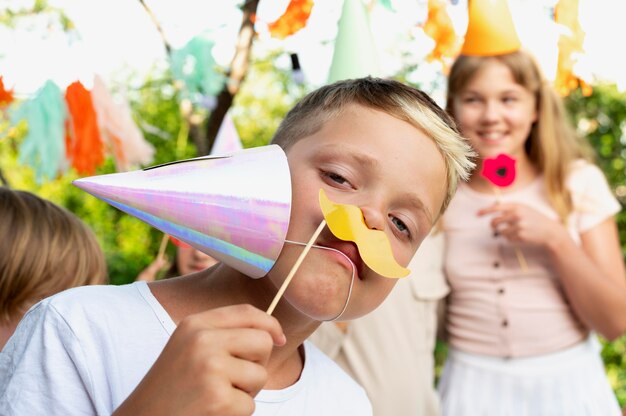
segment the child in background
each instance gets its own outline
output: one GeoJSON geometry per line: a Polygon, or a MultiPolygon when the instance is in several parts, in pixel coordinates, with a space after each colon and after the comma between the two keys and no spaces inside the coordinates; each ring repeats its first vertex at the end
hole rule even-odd
{"type": "MultiPolygon", "coordinates": [[[[139,282],[126,286],[77,289],[45,300],[27,314],[7,348],[0,355],[0,413],[8,415],[28,414],[173,415],[366,415],[372,412],[365,393],[327,357],[305,340],[323,320],[332,319],[346,302],[346,287],[353,281],[350,300],[341,319],[353,319],[376,309],[393,287],[396,279],[385,278],[364,265],[354,243],[337,239],[326,227],[315,243],[335,250],[311,250],[271,317],[265,311],[300,253],[284,247],[268,274],[256,280],[224,262],[200,273],[151,283],[139,282]]],[[[284,148],[291,173],[292,202],[287,241],[307,242],[323,219],[318,200],[321,188],[332,201],[359,207],[367,229],[384,232],[397,263],[406,266],[454,193],[459,178],[465,178],[473,164],[467,159],[471,149],[457,133],[453,121],[425,94],[398,82],[372,78],[336,82],[310,93],[291,110],[281,124],[272,142],[284,148]]]]}
{"type": "MultiPolygon", "coordinates": [[[[186,275],[204,270],[218,263],[216,259],[205,253],[177,239],[170,237],[170,239],[176,247],[176,252],[174,261],[165,274],[163,278],[168,278],[186,275]]],[[[163,257],[158,257],[140,273],[136,280],[150,282],[156,280],[158,272],[167,267],[168,261],[163,257]]]]}
{"type": "Polygon", "coordinates": [[[473,173],[468,184],[461,185],[443,219],[447,251],[445,265],[451,291],[446,312],[450,352],[439,386],[444,415],[619,415],[620,411],[605,375],[594,331],[612,341],[626,331],[626,278],[614,215],[621,210],[601,171],[588,158],[586,149],[570,126],[561,102],[527,51],[518,51],[488,56],[459,56],[451,70],[448,83],[448,108],[482,160],[506,153],[516,160],[516,178],[512,185],[502,189],[497,198],[493,185],[479,173],[481,166],[473,173]],[[515,250],[521,252],[528,265],[525,271],[515,250]]]}
{"type": "Polygon", "coordinates": [[[44,298],[72,287],[93,284],[104,284],[106,280],[106,265],[103,253],[93,233],[82,221],[69,211],[31,193],[0,187],[0,351],[11,336],[24,313],[34,304],[44,298]]]}

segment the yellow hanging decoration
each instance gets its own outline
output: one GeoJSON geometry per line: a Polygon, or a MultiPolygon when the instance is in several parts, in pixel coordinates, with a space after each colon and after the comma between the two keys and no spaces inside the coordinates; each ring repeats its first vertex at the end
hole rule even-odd
{"type": "Polygon", "coordinates": [[[438,60],[447,68],[447,63],[444,58],[454,58],[459,52],[461,43],[455,32],[451,19],[447,12],[446,8],[447,0],[428,0],[428,17],[423,27],[424,33],[435,41],[435,46],[431,52],[427,57],[428,61],[438,60]]]}
{"type": "Polygon", "coordinates": [[[592,87],[574,74],[573,68],[576,61],[574,54],[583,52],[583,43],[585,34],[578,20],[579,0],[560,0],[555,7],[555,22],[569,29],[569,33],[561,35],[558,42],[559,50],[557,72],[555,80],[555,88],[561,96],[566,96],[573,90],[580,87],[584,96],[589,96],[592,92],[592,87]]]}

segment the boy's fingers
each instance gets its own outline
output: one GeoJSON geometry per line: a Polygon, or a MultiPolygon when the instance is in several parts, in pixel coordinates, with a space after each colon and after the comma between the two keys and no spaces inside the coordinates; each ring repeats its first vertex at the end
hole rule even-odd
{"type": "Polygon", "coordinates": [[[267,369],[262,365],[233,357],[228,357],[228,363],[230,370],[229,376],[231,382],[234,387],[243,391],[251,395],[255,394],[263,388],[267,381],[268,377],[267,369]]]}
{"type": "Polygon", "coordinates": [[[282,346],[286,343],[286,339],[282,329],[277,319],[267,314],[259,309],[247,304],[235,305],[214,309],[196,314],[188,317],[182,321],[180,326],[184,326],[201,330],[204,329],[221,329],[244,328],[250,328],[262,330],[268,332],[271,336],[274,345],[282,346]]]}
{"type": "Polygon", "coordinates": [[[217,414],[237,416],[250,416],[254,413],[255,407],[255,403],[252,396],[245,391],[234,388],[230,390],[227,400],[229,404],[227,409],[219,409],[217,414]]]}
{"type": "Polygon", "coordinates": [[[274,346],[273,341],[269,333],[262,330],[245,328],[236,330],[224,330],[219,332],[220,339],[230,355],[263,365],[267,364],[267,362],[274,346]]]}

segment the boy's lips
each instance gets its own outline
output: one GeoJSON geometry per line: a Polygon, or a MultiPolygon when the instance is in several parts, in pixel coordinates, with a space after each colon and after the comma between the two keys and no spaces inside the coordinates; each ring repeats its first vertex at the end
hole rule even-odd
{"type": "Polygon", "coordinates": [[[360,273],[362,270],[363,262],[358,252],[357,246],[353,242],[337,240],[335,241],[325,242],[321,242],[317,243],[318,245],[329,248],[339,251],[345,255],[349,259],[352,264],[354,268],[355,277],[361,278],[360,273]]]}

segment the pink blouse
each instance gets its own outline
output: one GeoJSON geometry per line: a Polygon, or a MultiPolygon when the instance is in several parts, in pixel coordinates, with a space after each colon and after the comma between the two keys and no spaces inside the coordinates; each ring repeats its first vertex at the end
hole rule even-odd
{"type": "MultiPolygon", "coordinates": [[[[447,329],[450,345],[462,351],[501,357],[521,357],[550,353],[578,343],[586,337],[588,331],[574,314],[566,298],[559,280],[553,271],[547,254],[537,247],[521,244],[517,244],[526,260],[529,270],[522,272],[513,244],[495,234],[490,226],[491,216],[477,217],[476,212],[495,203],[495,195],[479,193],[462,183],[444,216],[444,229],[446,237],[446,251],[445,268],[451,289],[447,311],[447,329]]],[[[579,160],[568,179],[568,187],[572,193],[575,209],[568,221],[568,230],[575,241],[580,244],[580,235],[620,211],[621,207],[613,195],[602,172],[594,165],[579,160]]],[[[543,177],[539,177],[532,184],[517,192],[500,194],[500,201],[523,203],[556,220],[558,216],[548,202],[543,177]]]]}

